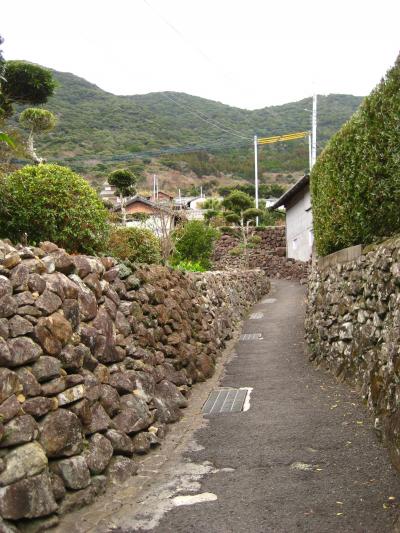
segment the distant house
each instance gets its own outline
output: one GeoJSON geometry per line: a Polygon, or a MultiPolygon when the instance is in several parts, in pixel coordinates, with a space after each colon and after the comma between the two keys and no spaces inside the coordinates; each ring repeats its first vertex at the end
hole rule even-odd
{"type": "Polygon", "coordinates": [[[168,203],[172,202],[174,200],[174,196],[170,194],[163,191],[158,191],[155,195],[153,194],[150,196],[146,196],[147,199],[153,202],[168,203]]]}
{"type": "Polygon", "coordinates": [[[276,210],[282,206],[286,207],[286,229],[287,251],[287,257],[303,261],[308,261],[312,257],[313,237],[313,223],[311,205],[311,199],[309,183],[309,175],[305,175],[299,180],[274,203],[270,209],[276,210]]]}
{"type": "MultiPolygon", "coordinates": [[[[163,235],[166,231],[168,232],[173,230],[181,217],[178,213],[171,210],[164,206],[153,202],[143,197],[137,195],[126,202],[127,226],[130,227],[144,227],[149,229],[159,236],[163,235]]],[[[121,206],[117,205],[113,210],[117,213],[121,211],[121,206]]]]}

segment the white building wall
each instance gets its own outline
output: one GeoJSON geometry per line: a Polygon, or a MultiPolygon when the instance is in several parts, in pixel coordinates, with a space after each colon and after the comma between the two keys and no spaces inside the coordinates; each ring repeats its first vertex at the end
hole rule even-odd
{"type": "Polygon", "coordinates": [[[309,187],[306,187],[295,196],[286,207],[286,224],[287,246],[287,257],[303,261],[307,261],[311,258],[313,241],[313,230],[311,204],[311,197],[309,187]]]}

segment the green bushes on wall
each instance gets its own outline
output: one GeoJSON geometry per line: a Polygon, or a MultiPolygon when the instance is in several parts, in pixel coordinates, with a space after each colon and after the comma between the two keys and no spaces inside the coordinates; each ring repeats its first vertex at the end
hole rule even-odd
{"type": "Polygon", "coordinates": [[[122,227],[114,226],[111,231],[107,249],[108,253],[117,258],[123,260],[128,260],[132,262],[143,263],[158,263],[161,261],[160,244],[159,239],[149,229],[136,227],[122,227]]]}
{"type": "Polygon", "coordinates": [[[95,191],[86,180],[66,167],[49,164],[26,166],[20,170],[0,178],[0,238],[8,238],[17,243],[26,233],[29,244],[47,240],[52,241],[70,252],[95,253],[103,249],[108,235],[108,213],[95,191]]]}
{"type": "Polygon", "coordinates": [[[354,244],[369,244],[400,231],[400,55],[394,66],[370,95],[365,98],[359,109],[353,116],[330,141],[318,159],[311,173],[311,187],[315,238],[318,254],[325,255],[354,244]]]}

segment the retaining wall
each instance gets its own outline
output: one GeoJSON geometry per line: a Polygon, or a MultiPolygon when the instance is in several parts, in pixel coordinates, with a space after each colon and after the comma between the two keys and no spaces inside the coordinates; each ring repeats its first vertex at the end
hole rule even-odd
{"type": "Polygon", "coordinates": [[[329,256],[313,266],[309,281],[306,323],[306,334],[312,360],[328,368],[341,379],[355,383],[374,416],[376,431],[388,447],[393,464],[400,471],[400,238],[395,238],[375,247],[364,249],[354,247],[329,256]]]}
{"type": "Polygon", "coordinates": [[[159,266],[141,266],[130,268],[111,259],[69,255],[50,242],[38,247],[14,247],[0,240],[0,513],[4,520],[0,527],[0,531],[14,531],[10,523],[17,524],[19,528],[40,531],[57,523],[57,515],[88,503],[105,490],[107,483],[120,483],[136,472],[135,455],[146,453],[161,442],[168,424],[177,421],[188,401],[191,385],[212,375],[216,357],[249,307],[268,291],[269,283],[262,271],[220,272],[189,274],[159,266]]]}

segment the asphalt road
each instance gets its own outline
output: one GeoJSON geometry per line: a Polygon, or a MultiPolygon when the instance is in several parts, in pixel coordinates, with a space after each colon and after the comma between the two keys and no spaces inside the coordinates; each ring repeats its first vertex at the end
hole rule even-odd
{"type": "Polygon", "coordinates": [[[243,413],[211,415],[209,424],[196,432],[195,439],[201,450],[186,454],[186,459],[193,463],[210,462],[220,472],[203,476],[199,493],[212,493],[218,498],[214,501],[176,507],[164,515],[154,532],[196,533],[327,532],[392,532],[400,499],[400,477],[390,465],[386,452],[375,436],[368,413],[348,384],[339,384],[322,369],[314,369],[304,355],[303,333],[304,289],[297,284],[277,280],[271,293],[251,311],[264,313],[263,319],[247,320],[243,333],[261,333],[264,340],[242,341],[236,345],[237,356],[228,365],[221,385],[228,387],[253,387],[250,410],[243,413]]]}
{"type": "Polygon", "coordinates": [[[239,340],[221,378],[220,387],[252,387],[250,409],[245,412],[210,415],[206,423],[200,411],[210,389],[218,385],[218,376],[197,387],[184,419],[176,425],[158,453],[145,459],[131,485],[117,490],[112,498],[107,493],[93,508],[69,516],[68,521],[61,523],[58,531],[67,532],[125,533],[150,531],[156,533],[236,533],[295,532],[326,533],[391,532],[399,514],[400,476],[389,463],[386,451],[376,438],[370,416],[356,392],[348,384],[339,384],[326,370],[314,368],[305,357],[303,335],[304,289],[296,283],[274,281],[271,293],[252,309],[252,313],[262,313],[244,322],[243,334],[261,334],[261,340],[239,340]]]}

